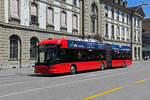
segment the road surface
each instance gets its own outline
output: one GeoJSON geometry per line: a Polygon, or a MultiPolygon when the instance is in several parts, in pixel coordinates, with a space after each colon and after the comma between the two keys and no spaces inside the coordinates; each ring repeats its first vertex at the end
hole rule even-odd
{"type": "Polygon", "coordinates": [[[12,75],[0,77],[0,100],[150,100],[150,62],[137,62],[126,68],[122,68],[112,69],[101,71],[97,70],[97,71],[84,72],[73,75],[39,75],[32,73],[27,74],[17,73],[17,75],[11,76],[12,75]]]}

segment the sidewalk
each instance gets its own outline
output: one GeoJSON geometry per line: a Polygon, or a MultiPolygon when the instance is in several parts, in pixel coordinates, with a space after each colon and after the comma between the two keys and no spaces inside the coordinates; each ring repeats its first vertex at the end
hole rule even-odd
{"type": "Polygon", "coordinates": [[[150,62],[150,60],[143,60],[139,61],[134,61],[132,62],[133,64],[138,63],[145,63],[143,62],[147,63],[150,62]]]}
{"type": "Polygon", "coordinates": [[[27,68],[18,68],[4,69],[0,70],[0,77],[5,77],[12,76],[16,76],[29,74],[33,74],[34,72],[34,68],[33,67],[29,67],[27,68]]]}

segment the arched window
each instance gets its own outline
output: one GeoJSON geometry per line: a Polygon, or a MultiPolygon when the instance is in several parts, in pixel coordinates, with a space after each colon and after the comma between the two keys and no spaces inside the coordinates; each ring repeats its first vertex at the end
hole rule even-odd
{"type": "Polygon", "coordinates": [[[38,47],[38,39],[36,37],[32,37],[30,40],[30,58],[32,59],[36,59],[37,58],[38,50],[37,45],[38,47]]]}
{"type": "Polygon", "coordinates": [[[9,38],[10,40],[10,59],[13,60],[17,60],[18,58],[18,54],[20,41],[19,37],[15,35],[14,35],[9,38]]]}
{"type": "Polygon", "coordinates": [[[91,32],[93,33],[97,33],[98,30],[97,26],[98,28],[98,18],[97,7],[95,3],[94,2],[91,6],[91,32]]]}

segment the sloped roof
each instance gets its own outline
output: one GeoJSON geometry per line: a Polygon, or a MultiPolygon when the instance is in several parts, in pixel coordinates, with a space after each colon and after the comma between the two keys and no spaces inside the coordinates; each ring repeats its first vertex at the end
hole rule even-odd
{"type": "Polygon", "coordinates": [[[143,16],[144,18],[145,16],[145,14],[143,8],[138,6],[134,6],[136,7],[128,7],[129,10],[135,11],[143,16]],[[138,11],[136,11],[136,10],[137,10],[138,11]]]}

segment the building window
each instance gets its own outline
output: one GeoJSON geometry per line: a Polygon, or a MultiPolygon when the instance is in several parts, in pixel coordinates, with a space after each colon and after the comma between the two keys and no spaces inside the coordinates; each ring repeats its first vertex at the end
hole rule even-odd
{"type": "Polygon", "coordinates": [[[98,18],[97,7],[95,3],[94,2],[91,6],[91,32],[93,33],[97,33],[98,22],[98,18]]]}
{"type": "Polygon", "coordinates": [[[105,36],[108,37],[108,24],[106,22],[105,27],[105,36]]]}
{"type": "Polygon", "coordinates": [[[138,32],[138,42],[140,42],[140,32],[138,32]]]}
{"type": "Polygon", "coordinates": [[[116,27],[116,35],[118,38],[118,27],[116,27]]]}
{"type": "Polygon", "coordinates": [[[10,13],[11,17],[15,18],[19,18],[19,0],[10,0],[10,13]]]}
{"type": "Polygon", "coordinates": [[[135,46],[134,51],[135,60],[137,60],[137,48],[135,46]]]}
{"type": "Polygon", "coordinates": [[[137,26],[136,23],[136,17],[134,17],[134,25],[137,26]]]}
{"type": "Polygon", "coordinates": [[[73,15],[73,29],[77,29],[78,27],[78,16],[77,15],[73,15]]]}
{"type": "Polygon", "coordinates": [[[129,41],[130,38],[129,29],[127,29],[127,40],[129,41]]]}
{"type": "Polygon", "coordinates": [[[20,23],[19,16],[19,0],[10,0],[10,16],[9,21],[19,21],[20,23]]]}
{"type": "Polygon", "coordinates": [[[73,0],[73,5],[77,6],[77,0],[73,0]]]}
{"type": "Polygon", "coordinates": [[[128,17],[128,24],[130,24],[130,19],[131,19],[129,14],[128,17]]]}
{"type": "Polygon", "coordinates": [[[141,54],[140,56],[141,52],[140,54],[141,50],[140,52],[140,47],[138,47],[138,56],[140,61],[141,59],[141,54]]]}
{"type": "Polygon", "coordinates": [[[111,12],[112,10],[112,18],[114,18],[114,9],[112,8],[111,12]]]}
{"type": "Polygon", "coordinates": [[[120,14],[119,10],[117,10],[117,19],[119,22],[119,16],[120,14]]]}
{"type": "Polygon", "coordinates": [[[118,25],[117,30],[117,39],[120,39],[120,27],[118,25]]]}
{"type": "Polygon", "coordinates": [[[122,38],[124,41],[125,37],[125,30],[126,29],[122,28],[122,38]]]}
{"type": "Polygon", "coordinates": [[[118,4],[120,5],[120,0],[118,0],[118,4]]]}
{"type": "Polygon", "coordinates": [[[114,25],[112,25],[112,37],[114,40],[114,25]]]}
{"type": "Polygon", "coordinates": [[[66,12],[62,11],[61,14],[61,25],[62,27],[66,27],[67,26],[66,17],[66,12]]]}
{"type": "Polygon", "coordinates": [[[66,2],[66,0],[61,0],[64,2],[66,2]]]}
{"type": "Polygon", "coordinates": [[[53,9],[52,8],[48,8],[47,11],[47,26],[53,26],[54,22],[53,14],[54,16],[53,12],[53,9]]]}
{"type": "Polygon", "coordinates": [[[140,23],[140,22],[139,18],[137,21],[138,21],[138,27],[140,23]]]}
{"type": "Polygon", "coordinates": [[[134,33],[134,41],[136,41],[136,30],[134,33]]]}
{"type": "Polygon", "coordinates": [[[38,43],[38,39],[34,37],[30,39],[30,58],[32,59],[36,59],[38,54],[38,48],[37,47],[38,43]]]}
{"type": "Polygon", "coordinates": [[[92,27],[91,25],[92,31],[92,33],[95,33],[95,20],[91,20],[91,23],[92,27]]]}
{"type": "Polygon", "coordinates": [[[129,22],[128,19],[129,21],[129,16],[127,14],[127,25],[129,22]]]}
{"type": "Polygon", "coordinates": [[[108,17],[108,8],[109,7],[105,6],[105,17],[108,17]]]}
{"type": "Polygon", "coordinates": [[[124,24],[124,13],[122,11],[122,21],[124,24]]]}
{"type": "Polygon", "coordinates": [[[31,2],[31,24],[34,24],[38,25],[38,12],[37,5],[34,1],[32,4],[31,2]]]}
{"type": "Polygon", "coordinates": [[[18,58],[18,43],[19,45],[18,41],[19,43],[19,38],[16,36],[11,36],[10,39],[10,59],[13,60],[17,60],[18,58]]]}

